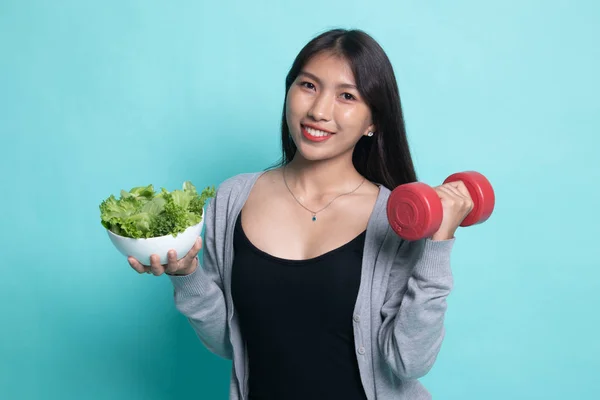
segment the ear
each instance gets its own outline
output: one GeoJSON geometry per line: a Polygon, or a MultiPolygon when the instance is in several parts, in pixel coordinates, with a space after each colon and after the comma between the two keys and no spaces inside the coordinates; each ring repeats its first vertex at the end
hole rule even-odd
{"type": "Polygon", "coordinates": [[[369,133],[375,134],[376,132],[376,126],[373,124],[371,124],[364,133],[364,136],[369,136],[369,133]]]}

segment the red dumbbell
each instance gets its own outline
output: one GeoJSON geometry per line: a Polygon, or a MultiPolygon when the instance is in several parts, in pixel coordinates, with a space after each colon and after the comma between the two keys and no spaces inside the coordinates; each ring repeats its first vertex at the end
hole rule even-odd
{"type": "MultiPolygon", "coordinates": [[[[387,204],[387,216],[392,229],[402,238],[408,240],[416,240],[432,236],[439,228],[442,222],[443,212],[441,201],[437,193],[432,187],[420,182],[413,182],[401,185],[394,189],[390,195],[387,204]]],[[[466,171],[450,175],[444,182],[463,181],[469,192],[474,204],[473,210],[467,216],[460,225],[464,227],[482,223],[488,219],[492,213],[495,205],[495,194],[489,181],[480,173],[473,171],[466,171]]]]}

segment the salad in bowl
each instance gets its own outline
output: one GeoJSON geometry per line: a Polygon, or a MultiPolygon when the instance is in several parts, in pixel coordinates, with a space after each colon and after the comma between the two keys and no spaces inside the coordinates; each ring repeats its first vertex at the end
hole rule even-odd
{"type": "Polygon", "coordinates": [[[125,257],[132,256],[144,265],[150,265],[150,255],[157,254],[160,258],[161,264],[167,264],[167,252],[172,249],[176,251],[178,258],[184,257],[193,246],[196,240],[201,233],[204,219],[204,209],[206,202],[217,194],[214,187],[207,187],[199,194],[191,181],[184,181],[182,189],[169,192],[163,188],[159,191],[155,191],[153,185],[135,187],[128,191],[122,190],[118,199],[112,194],[100,203],[101,224],[105,228],[112,243],[125,257]]]}

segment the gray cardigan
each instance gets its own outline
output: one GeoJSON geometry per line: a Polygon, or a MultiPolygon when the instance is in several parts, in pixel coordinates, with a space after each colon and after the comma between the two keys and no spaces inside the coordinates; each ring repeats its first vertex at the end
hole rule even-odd
{"type": "MultiPolygon", "coordinates": [[[[360,286],[352,320],[360,377],[369,400],[420,400],[431,399],[431,395],[418,380],[431,369],[438,355],[445,334],[444,319],[447,306],[446,299],[452,289],[453,281],[450,265],[450,255],[455,239],[436,241],[425,239],[411,242],[400,239],[389,225],[386,212],[386,203],[391,190],[380,184],[380,192],[367,226],[360,286]]],[[[188,319],[200,340],[214,354],[233,361],[230,382],[230,400],[247,400],[248,357],[231,297],[231,276],[233,256],[233,239],[235,222],[255,182],[263,171],[236,175],[219,185],[216,196],[206,205],[202,263],[193,273],[183,276],[169,276],[174,286],[174,299],[176,307],[188,319]]]]}

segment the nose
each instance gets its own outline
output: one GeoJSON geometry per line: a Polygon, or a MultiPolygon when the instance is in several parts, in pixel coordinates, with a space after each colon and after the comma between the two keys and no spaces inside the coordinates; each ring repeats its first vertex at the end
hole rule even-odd
{"type": "Polygon", "coordinates": [[[332,97],[326,93],[322,92],[315,98],[313,103],[308,113],[309,116],[318,121],[324,120],[327,121],[331,119],[332,117],[334,102],[332,97]]]}

